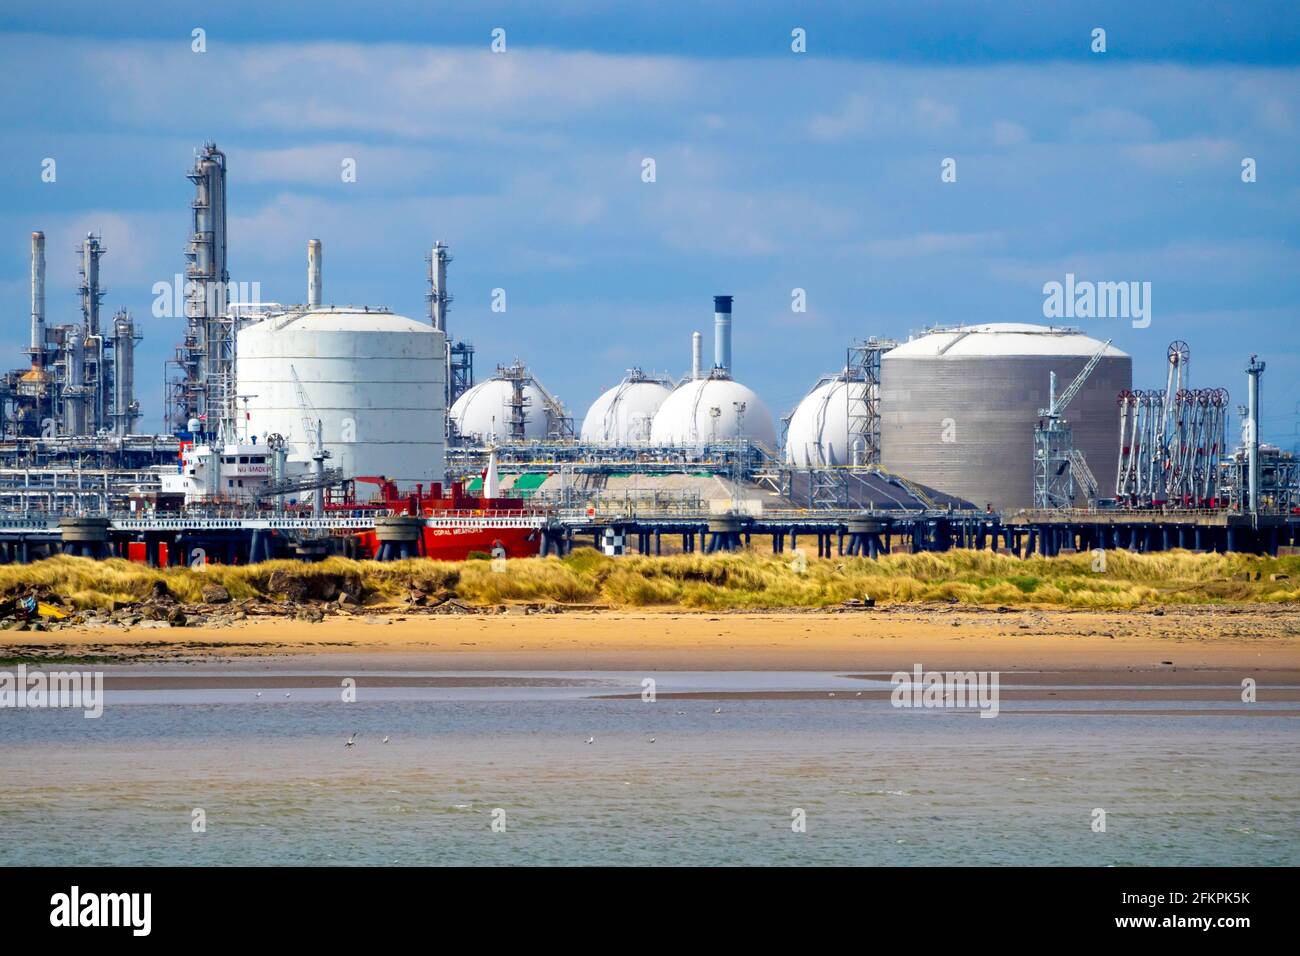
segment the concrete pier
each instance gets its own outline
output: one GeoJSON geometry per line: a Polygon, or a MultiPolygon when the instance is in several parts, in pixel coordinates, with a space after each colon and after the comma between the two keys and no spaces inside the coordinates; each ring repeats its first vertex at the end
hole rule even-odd
{"type": "MultiPolygon", "coordinates": [[[[754,547],[779,556],[798,550],[822,558],[835,556],[877,559],[896,550],[911,553],[958,549],[993,550],[1023,558],[1116,549],[1151,554],[1172,549],[1263,554],[1294,553],[1300,541],[1300,515],[1274,513],[1255,516],[1222,511],[1127,511],[1019,512],[1010,516],[981,512],[895,512],[795,510],[734,514],[660,513],[597,515],[584,511],[540,513],[531,541],[539,556],[564,556],[580,541],[601,549],[607,529],[616,532],[624,554],[662,555],[666,549],[688,553],[727,553],[754,547]]],[[[438,518],[372,515],[208,517],[158,514],[151,516],[84,516],[0,515],[0,562],[30,562],[58,553],[94,558],[127,557],[150,564],[251,563],[278,558],[319,560],[330,554],[361,555],[355,532],[375,530],[379,561],[415,558],[423,555],[423,528],[438,518]]]]}
{"type": "Polygon", "coordinates": [[[374,528],[378,544],[377,560],[384,561],[409,559],[423,555],[423,541],[422,534],[424,523],[422,518],[402,515],[400,516],[380,516],[375,519],[374,528]]]}
{"type": "Polygon", "coordinates": [[[100,559],[109,557],[109,532],[110,522],[109,518],[93,517],[63,518],[59,523],[63,552],[70,555],[100,559]]]}

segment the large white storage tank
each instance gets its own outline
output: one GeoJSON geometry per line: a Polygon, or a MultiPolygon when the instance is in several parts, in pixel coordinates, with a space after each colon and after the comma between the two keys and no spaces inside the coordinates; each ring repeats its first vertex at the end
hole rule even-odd
{"type": "Polygon", "coordinates": [[[654,416],[672,391],[661,381],[649,378],[638,370],[633,370],[631,374],[616,386],[605,391],[590,407],[582,423],[580,434],[581,440],[589,443],[622,445],[649,441],[654,416]]]}
{"type": "Polygon", "coordinates": [[[773,416],[756,393],[743,385],[726,377],[686,381],[666,398],[656,414],[651,427],[651,442],[658,445],[698,446],[717,441],[729,441],[741,438],[757,442],[774,451],[777,444],[773,416]]]}
{"type": "MultiPolygon", "coordinates": [[[[481,441],[493,441],[502,442],[511,440],[511,424],[515,411],[514,383],[506,379],[497,377],[480,382],[463,393],[452,405],[450,416],[461,435],[481,441]]],[[[545,440],[550,433],[553,417],[548,408],[544,393],[531,378],[522,384],[523,414],[523,439],[528,440],[545,440]]]]}
{"type": "Polygon", "coordinates": [[[310,460],[314,437],[304,434],[304,419],[322,421],[324,445],[331,455],[326,466],[340,469],[346,477],[381,475],[406,487],[445,480],[445,335],[430,325],[383,310],[348,307],[305,308],[256,318],[237,333],[236,376],[241,412],[247,407],[247,432],[260,442],[278,432],[293,445],[292,459],[310,460]],[[304,409],[295,374],[310,407],[304,409]]]}
{"type": "MultiPolygon", "coordinates": [[[[881,363],[881,462],[884,467],[920,483],[1001,511],[1032,507],[1033,434],[1042,408],[1048,405],[1050,372],[1056,372],[1058,393],[1066,388],[1104,343],[1075,329],[1015,323],[997,323],[937,329],[912,339],[883,355],[881,363]]],[[[1073,427],[1075,448],[1081,450],[1102,489],[1113,489],[1118,455],[1117,393],[1132,384],[1132,358],[1111,345],[1063,416],[1073,427]]]]}
{"type": "Polygon", "coordinates": [[[800,468],[849,465],[854,463],[854,449],[850,447],[848,410],[850,401],[859,407],[864,404],[865,391],[869,386],[863,381],[848,382],[841,375],[821,380],[801,401],[791,416],[787,431],[785,457],[788,463],[800,468]]]}

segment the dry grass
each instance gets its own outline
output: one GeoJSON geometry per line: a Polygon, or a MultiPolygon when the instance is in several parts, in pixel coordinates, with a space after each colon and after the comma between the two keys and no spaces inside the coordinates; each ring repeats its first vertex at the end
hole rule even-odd
{"type": "Polygon", "coordinates": [[[896,554],[874,561],[863,558],[809,559],[801,570],[790,557],[753,554],[609,558],[585,547],[564,558],[511,559],[502,571],[493,571],[490,561],[440,562],[416,560],[380,564],[335,558],[314,565],[284,560],[244,566],[211,565],[199,572],[188,568],[154,569],[126,561],[57,557],[33,564],[0,566],[0,593],[11,597],[43,586],[80,607],[103,607],[143,600],[160,579],[181,601],[198,602],[205,584],[222,584],[234,599],[284,597],[290,581],[312,598],[329,600],[345,589],[371,603],[399,602],[413,587],[428,593],[451,592],[465,602],[485,605],[516,601],[607,604],[614,606],[667,606],[704,609],[825,606],[868,596],[881,603],[944,601],[985,605],[1039,604],[1079,608],[1124,608],[1161,603],[1300,602],[1300,557],[1264,558],[1241,555],[1197,555],[1179,551],[1150,555],[1107,551],[1105,572],[1093,572],[1091,555],[1021,559],[984,552],[896,554]]]}

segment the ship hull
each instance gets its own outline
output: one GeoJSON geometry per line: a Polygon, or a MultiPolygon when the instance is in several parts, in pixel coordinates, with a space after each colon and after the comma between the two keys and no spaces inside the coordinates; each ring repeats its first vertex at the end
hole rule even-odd
{"type": "MultiPolygon", "coordinates": [[[[500,556],[503,549],[505,558],[536,557],[540,548],[541,530],[534,526],[505,526],[490,519],[480,522],[471,520],[464,522],[452,522],[426,525],[423,531],[421,557],[437,560],[465,561],[472,553],[500,556]]],[[[379,550],[375,532],[367,531],[357,535],[368,557],[374,558],[379,550]]]]}

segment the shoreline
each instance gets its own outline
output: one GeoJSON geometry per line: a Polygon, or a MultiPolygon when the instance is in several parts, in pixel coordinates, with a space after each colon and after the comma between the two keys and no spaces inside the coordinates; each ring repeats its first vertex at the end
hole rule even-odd
{"type": "Polygon", "coordinates": [[[270,668],[295,671],[343,666],[360,671],[577,671],[610,670],[827,671],[886,673],[913,668],[995,670],[1021,674],[1027,682],[1042,682],[1033,672],[1067,673],[1082,684],[1219,683],[1238,673],[1275,684],[1300,683],[1300,617],[1276,606],[1239,605],[1136,611],[1086,611],[1043,608],[991,611],[949,606],[929,608],[902,606],[847,612],[771,612],[583,611],[549,614],[430,615],[410,613],[330,615],[318,622],[263,616],[211,627],[65,627],[50,631],[0,631],[0,659],[10,664],[125,665],[124,670],[162,664],[211,665],[239,672],[270,668]]]}

